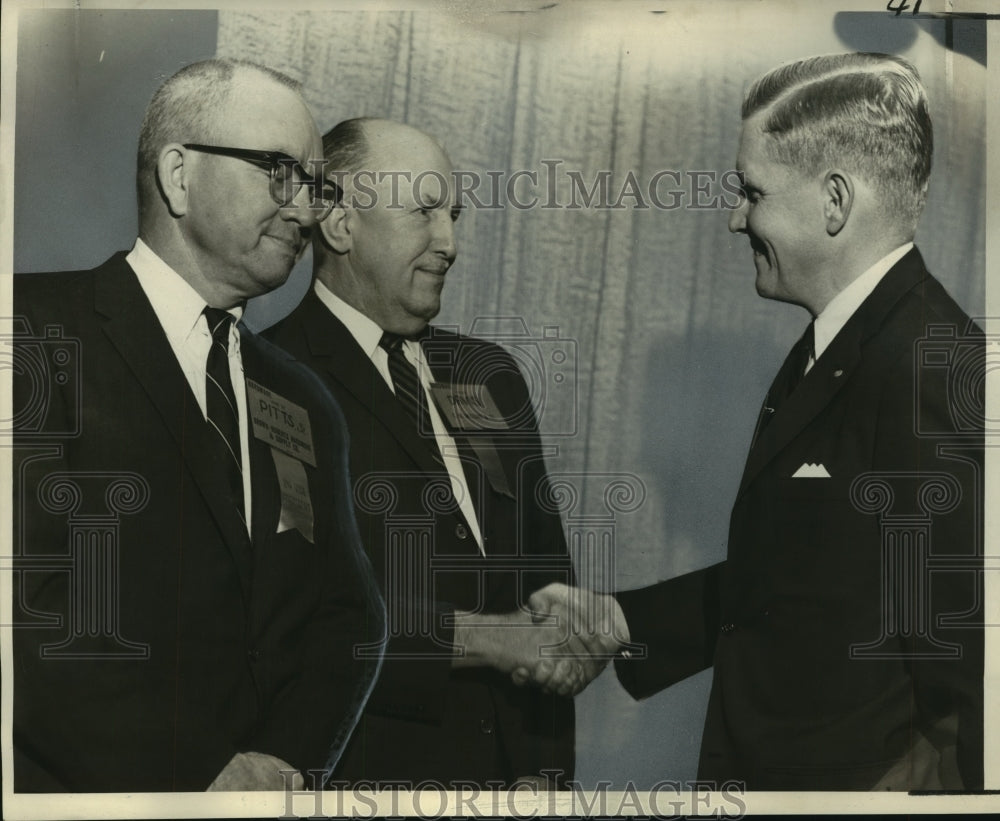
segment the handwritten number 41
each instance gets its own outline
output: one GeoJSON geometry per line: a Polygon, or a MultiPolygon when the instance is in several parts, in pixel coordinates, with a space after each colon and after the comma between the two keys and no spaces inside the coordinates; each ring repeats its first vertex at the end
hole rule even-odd
{"type": "MultiPolygon", "coordinates": [[[[886,7],[886,10],[894,12],[898,16],[903,12],[908,10],[910,7],[906,0],[889,0],[886,7]]],[[[913,14],[918,14],[922,0],[916,0],[913,6],[913,14]]]]}

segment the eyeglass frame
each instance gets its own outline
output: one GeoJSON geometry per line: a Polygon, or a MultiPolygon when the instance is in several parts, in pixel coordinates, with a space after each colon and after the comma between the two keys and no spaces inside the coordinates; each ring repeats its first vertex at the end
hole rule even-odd
{"type": "Polygon", "coordinates": [[[298,194],[298,190],[285,200],[275,194],[275,182],[279,167],[291,168],[293,175],[301,176],[301,182],[296,182],[293,177],[292,186],[309,186],[314,193],[308,208],[321,211],[317,218],[320,222],[327,217],[343,196],[343,190],[337,183],[322,176],[316,176],[308,173],[298,160],[284,152],[276,151],[239,148],[193,143],[182,144],[185,149],[243,160],[269,172],[269,193],[273,201],[281,207],[287,207],[291,205],[298,194]],[[317,191],[322,191],[325,185],[332,186],[333,199],[321,196],[316,197],[317,191]],[[322,203],[318,208],[316,202],[322,203]]]}

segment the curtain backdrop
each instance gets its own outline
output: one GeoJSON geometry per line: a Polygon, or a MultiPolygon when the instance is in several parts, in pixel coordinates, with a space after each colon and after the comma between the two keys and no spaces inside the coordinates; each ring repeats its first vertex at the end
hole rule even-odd
{"type": "MultiPolygon", "coordinates": [[[[564,497],[569,532],[613,534],[613,571],[593,552],[579,556],[584,581],[618,589],[641,586],[724,559],[729,511],[760,402],[789,346],[809,321],[804,311],[757,298],[749,243],[726,230],[727,211],[711,201],[725,195],[719,176],[734,165],[741,97],[750,80],[782,61],[813,54],[859,49],[900,52],[918,66],[930,94],[936,142],[930,199],[916,239],[930,267],[972,315],[983,314],[985,153],[983,35],[977,23],[915,22],[882,14],[817,14],[794,3],[782,14],[760,15],[755,4],[702,3],[654,13],[623,5],[490,14],[456,11],[219,13],[218,55],[258,59],[301,80],[322,132],[344,118],[366,115],[396,119],[426,130],[445,144],[456,169],[482,174],[477,200],[490,205],[489,171],[504,187],[517,170],[537,173],[537,184],[522,174],[512,192],[523,203],[537,195],[535,207],[467,207],[456,228],[460,254],[448,278],[440,322],[505,342],[516,350],[533,386],[554,475],[577,491],[564,497]],[[640,196],[625,195],[620,209],[589,206],[573,207],[573,171],[589,190],[605,171],[611,204],[634,174],[640,196]],[[648,183],[662,171],[657,189],[661,207],[649,200],[648,183]]],[[[578,776],[587,785],[604,778],[648,787],[659,778],[693,779],[710,672],[636,705],[607,672],[579,698],[578,776]]],[[[248,316],[259,328],[273,323],[295,305],[309,283],[306,259],[284,289],[254,303],[248,316]]]]}

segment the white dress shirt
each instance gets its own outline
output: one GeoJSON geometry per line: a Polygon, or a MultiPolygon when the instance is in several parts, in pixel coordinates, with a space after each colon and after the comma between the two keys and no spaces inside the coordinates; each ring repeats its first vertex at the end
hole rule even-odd
{"type": "MultiPolygon", "coordinates": [[[[430,392],[429,387],[433,380],[419,341],[403,340],[402,349],[408,361],[415,366],[424,392],[434,435],[448,473],[453,493],[477,543],[480,553],[484,553],[481,532],[467,484],[458,449],[442,419],[430,392]]],[[[317,279],[314,285],[316,295],[335,317],[342,322],[369,358],[390,389],[395,393],[389,369],[388,353],[379,345],[384,331],[378,324],[334,294],[317,279]]]]}
{"type": "Polygon", "coordinates": [[[886,274],[913,246],[913,242],[908,242],[889,253],[864,272],[832,299],[814,321],[814,351],[808,362],[805,371],[807,373],[851,317],[868,297],[886,274]]]}
{"type": "MultiPolygon", "coordinates": [[[[189,284],[141,240],[137,239],[126,260],[132,268],[158,319],[204,416],[207,421],[206,365],[213,338],[203,312],[206,302],[189,284]]],[[[246,391],[240,348],[240,335],[233,322],[230,330],[229,351],[229,367],[238,409],[244,502],[248,533],[252,521],[246,391]]],[[[237,323],[242,317],[242,307],[228,309],[237,323]]]]}

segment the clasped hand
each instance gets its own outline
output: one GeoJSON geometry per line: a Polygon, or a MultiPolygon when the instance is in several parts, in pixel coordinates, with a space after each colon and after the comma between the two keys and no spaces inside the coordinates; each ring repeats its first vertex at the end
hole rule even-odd
{"type": "Polygon", "coordinates": [[[458,667],[490,666],[510,675],[515,684],[537,686],[546,692],[569,696],[579,693],[599,674],[629,636],[624,616],[616,600],[611,596],[558,583],[553,583],[531,594],[528,603],[530,611],[516,611],[505,615],[459,612],[456,621],[454,665],[458,667]]]}
{"type": "Polygon", "coordinates": [[[544,624],[555,630],[561,639],[556,646],[539,647],[533,664],[519,665],[511,674],[515,684],[531,684],[561,695],[574,695],[583,690],[604,668],[615,655],[619,647],[629,639],[627,624],[619,604],[612,596],[553,582],[531,595],[528,602],[536,624],[544,624]]]}

